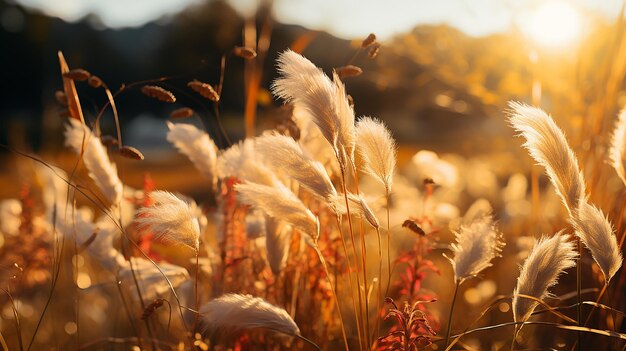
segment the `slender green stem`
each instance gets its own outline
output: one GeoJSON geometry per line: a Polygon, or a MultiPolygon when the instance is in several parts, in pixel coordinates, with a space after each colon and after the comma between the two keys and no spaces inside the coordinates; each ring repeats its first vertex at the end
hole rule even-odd
{"type": "Polygon", "coordinates": [[[453,313],[459,288],[461,281],[457,279],[454,292],[451,304],[450,312],[449,314],[447,328],[444,347],[448,346],[452,323],[453,313]]]}

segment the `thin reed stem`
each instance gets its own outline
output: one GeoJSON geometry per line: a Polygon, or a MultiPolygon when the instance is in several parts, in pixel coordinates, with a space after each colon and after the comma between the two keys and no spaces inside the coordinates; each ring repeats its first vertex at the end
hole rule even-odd
{"type": "Polygon", "coordinates": [[[363,304],[361,290],[361,284],[359,275],[358,258],[355,241],[352,222],[350,213],[350,209],[347,194],[347,189],[345,177],[345,171],[342,167],[341,173],[342,181],[342,186],[343,190],[346,209],[349,226],[350,237],[353,251],[355,255],[355,263],[356,269],[358,299],[359,305],[359,309],[358,313],[361,319],[361,326],[364,326],[365,322],[363,320],[363,304]]]}
{"type": "MultiPolygon", "coordinates": [[[[577,304],[577,325],[580,326],[582,318],[582,300],[581,296],[582,280],[582,247],[580,237],[577,236],[578,259],[577,260],[577,304]]],[[[581,349],[580,343],[581,335],[581,331],[577,331],[577,350],[580,351],[581,349]]]]}
{"type": "Polygon", "coordinates": [[[312,347],[319,351],[323,351],[319,346],[309,339],[301,335],[297,335],[296,333],[295,337],[303,341],[312,347]]]}
{"type": "Polygon", "coordinates": [[[359,317],[357,313],[357,309],[356,300],[354,296],[355,289],[352,280],[352,275],[353,269],[351,266],[350,259],[345,239],[342,234],[341,221],[341,217],[337,214],[336,220],[341,239],[344,252],[348,266],[348,273],[350,292],[350,296],[352,301],[356,324],[357,328],[357,334],[360,341],[362,337],[361,332],[361,327],[359,317]]]}
{"type": "MultiPolygon", "coordinates": [[[[367,350],[371,344],[370,332],[369,309],[369,300],[367,296],[368,284],[367,272],[366,265],[367,253],[365,243],[365,235],[363,229],[363,221],[361,217],[359,228],[359,234],[361,246],[361,259],[363,270],[363,289],[365,304],[365,313],[364,315],[366,323],[365,329],[366,333],[366,341],[367,350]]],[[[355,189],[356,195],[359,195],[359,189],[358,174],[355,163],[349,162],[352,166],[354,179],[355,179],[355,189]]],[[[344,188],[344,193],[348,194],[346,193],[344,188]]]]}
{"type": "Polygon", "coordinates": [[[518,337],[519,332],[520,332],[523,325],[524,324],[519,324],[521,325],[516,325],[514,329],[513,337],[511,341],[510,351],[513,351],[515,347],[517,337],[518,337]]]}
{"type": "Polygon", "coordinates": [[[349,351],[349,348],[344,324],[341,310],[336,293],[335,289],[330,278],[330,274],[325,260],[321,252],[317,246],[313,247],[317,254],[324,269],[327,280],[331,288],[331,290],[335,304],[340,320],[341,327],[344,344],[346,351],[349,351]]]}
{"type": "MultiPolygon", "coordinates": [[[[195,256],[196,260],[195,261],[195,275],[194,290],[195,306],[195,310],[199,312],[199,296],[198,292],[199,278],[199,250],[195,250],[196,255],[195,256]]],[[[199,319],[199,313],[196,313],[195,315],[193,328],[191,332],[195,332],[199,319]]]]}
{"type": "Polygon", "coordinates": [[[447,328],[444,347],[448,346],[452,323],[453,313],[459,288],[461,281],[457,279],[454,292],[451,304],[450,312],[449,314],[447,328]]]}

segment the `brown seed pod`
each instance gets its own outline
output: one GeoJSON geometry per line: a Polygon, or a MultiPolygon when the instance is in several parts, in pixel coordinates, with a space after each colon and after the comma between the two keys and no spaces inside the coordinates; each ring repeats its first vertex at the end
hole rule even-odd
{"type": "Polygon", "coordinates": [[[88,84],[93,88],[99,88],[101,85],[102,87],[102,81],[99,77],[91,75],[88,79],[88,84]]]}
{"type": "Polygon", "coordinates": [[[348,103],[350,107],[354,108],[355,102],[354,104],[354,100],[352,96],[348,94],[347,97],[348,103]]]}
{"type": "Polygon", "coordinates": [[[407,228],[417,234],[424,236],[426,235],[425,231],[414,221],[410,219],[408,219],[403,222],[402,227],[407,228]]]}
{"type": "Polygon", "coordinates": [[[341,78],[353,77],[358,76],[362,74],[362,69],[356,66],[352,65],[348,65],[337,68],[336,67],[336,71],[341,78]]]}
{"type": "Polygon", "coordinates": [[[131,159],[136,160],[144,160],[144,157],[142,153],[137,149],[133,147],[129,146],[124,146],[118,149],[118,151],[121,156],[131,159]]]}
{"type": "Polygon", "coordinates": [[[194,112],[191,108],[185,107],[181,108],[179,108],[175,110],[170,113],[170,118],[175,119],[189,118],[189,117],[193,116],[194,112]]]}
{"type": "Polygon", "coordinates": [[[380,44],[376,43],[371,48],[368,53],[368,58],[373,59],[377,57],[379,53],[380,49],[380,44]]]}
{"type": "Polygon", "coordinates": [[[256,58],[257,54],[255,50],[247,47],[235,47],[232,52],[236,56],[246,59],[251,59],[256,58]]]}
{"type": "Polygon", "coordinates": [[[68,105],[67,96],[64,91],[58,90],[55,93],[55,98],[59,104],[65,107],[68,105]]]}
{"type": "Polygon", "coordinates": [[[156,310],[162,306],[165,301],[165,299],[161,298],[157,298],[147,306],[146,307],[142,313],[141,317],[142,321],[150,317],[156,310]]]}
{"type": "Polygon", "coordinates": [[[176,101],[176,98],[173,93],[159,86],[153,85],[146,85],[141,88],[141,92],[145,95],[158,100],[165,102],[172,103],[176,101]]]}
{"type": "Polygon", "coordinates": [[[219,95],[213,87],[209,84],[195,80],[187,83],[188,87],[195,91],[204,97],[214,102],[218,102],[220,99],[219,95]]]}
{"type": "Polygon", "coordinates": [[[75,81],[83,81],[87,80],[90,76],[91,74],[87,71],[83,69],[73,69],[63,74],[64,77],[71,79],[75,81]]]}
{"type": "Polygon", "coordinates": [[[376,36],[374,33],[370,33],[366,39],[364,39],[361,46],[364,48],[368,47],[376,41],[376,36]]]}
{"type": "Polygon", "coordinates": [[[117,145],[118,143],[118,139],[110,135],[104,135],[100,137],[102,144],[108,147],[117,145]]]}

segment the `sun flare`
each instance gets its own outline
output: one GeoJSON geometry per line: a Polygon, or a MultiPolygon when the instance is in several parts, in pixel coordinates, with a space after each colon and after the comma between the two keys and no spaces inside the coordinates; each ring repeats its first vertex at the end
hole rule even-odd
{"type": "Polygon", "coordinates": [[[581,36],[583,24],[581,12],[568,1],[555,0],[543,3],[529,13],[528,19],[526,24],[523,28],[528,37],[539,44],[547,47],[564,46],[572,43],[581,36]]]}

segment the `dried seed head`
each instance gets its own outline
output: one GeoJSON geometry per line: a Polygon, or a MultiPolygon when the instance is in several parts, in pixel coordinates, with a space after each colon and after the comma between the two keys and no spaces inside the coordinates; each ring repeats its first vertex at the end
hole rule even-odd
{"type": "Polygon", "coordinates": [[[371,59],[373,59],[377,57],[379,53],[380,49],[380,44],[376,43],[370,49],[368,53],[368,57],[371,59]]]}
{"type": "Polygon", "coordinates": [[[204,97],[214,102],[218,102],[220,99],[219,95],[213,87],[209,84],[194,80],[187,84],[190,88],[198,93],[204,97]]]}
{"type": "Polygon", "coordinates": [[[65,107],[68,105],[67,98],[67,96],[64,91],[58,90],[55,93],[55,98],[59,104],[65,107]]]}
{"type": "Polygon", "coordinates": [[[102,80],[98,77],[93,75],[88,78],[88,84],[93,88],[98,88],[102,86],[102,80]]]}
{"type": "Polygon", "coordinates": [[[254,49],[246,47],[235,47],[232,52],[236,56],[246,59],[252,59],[256,57],[257,55],[256,51],[254,49]]]}
{"type": "Polygon", "coordinates": [[[361,46],[364,48],[365,48],[375,43],[376,41],[376,36],[374,33],[370,33],[366,39],[364,39],[361,46]]]}
{"type": "Polygon", "coordinates": [[[348,65],[337,68],[336,69],[337,74],[342,78],[353,77],[358,76],[362,74],[362,69],[356,66],[352,65],[348,65]]]}
{"type": "Polygon", "coordinates": [[[176,98],[173,93],[161,87],[153,85],[146,85],[141,88],[141,92],[145,95],[156,99],[165,102],[172,103],[176,101],[176,98]]]}
{"type": "Polygon", "coordinates": [[[185,107],[174,110],[170,114],[170,118],[175,119],[189,118],[189,117],[193,116],[194,112],[191,108],[185,107]]]}
{"type": "Polygon", "coordinates": [[[83,69],[73,69],[63,74],[64,77],[77,81],[83,81],[87,80],[90,76],[89,72],[83,69]]]}
{"type": "Polygon", "coordinates": [[[129,146],[122,146],[118,151],[120,155],[126,158],[137,160],[144,160],[144,157],[142,153],[137,149],[133,147],[129,146]]]}
{"type": "Polygon", "coordinates": [[[347,97],[348,103],[350,107],[354,108],[355,105],[354,100],[352,96],[348,94],[347,97]]]}
{"type": "Polygon", "coordinates": [[[146,307],[142,313],[141,318],[143,320],[144,320],[151,316],[158,308],[162,306],[166,299],[158,298],[153,301],[147,306],[146,307]]]}
{"type": "Polygon", "coordinates": [[[410,219],[408,219],[403,222],[402,227],[407,228],[413,232],[422,236],[426,235],[425,231],[414,221],[410,219]]]}
{"type": "Polygon", "coordinates": [[[100,137],[102,144],[108,147],[114,146],[118,144],[118,139],[110,135],[104,135],[100,137]]]}

